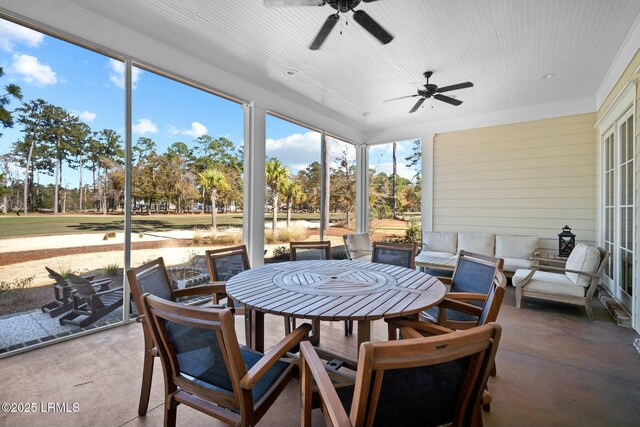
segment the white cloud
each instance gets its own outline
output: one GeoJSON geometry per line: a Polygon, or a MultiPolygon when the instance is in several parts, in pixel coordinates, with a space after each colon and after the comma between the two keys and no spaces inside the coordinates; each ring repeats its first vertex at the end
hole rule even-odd
{"type": "Polygon", "coordinates": [[[133,133],[137,134],[142,135],[153,133],[157,133],[158,129],[155,123],[153,123],[150,119],[144,118],[140,118],[137,122],[132,128],[133,133]]]}
{"type": "Polygon", "coordinates": [[[86,122],[90,122],[94,120],[97,116],[97,114],[84,110],[86,111],[80,112],[82,113],[77,114],[78,118],[86,122]]]}
{"type": "Polygon", "coordinates": [[[207,134],[208,128],[202,124],[198,122],[193,122],[191,125],[191,129],[186,130],[182,132],[184,134],[196,138],[206,134],[207,134]]]}
{"type": "Polygon", "coordinates": [[[0,49],[4,50],[8,52],[12,52],[15,44],[21,43],[31,47],[38,47],[44,39],[44,35],[32,30],[5,20],[0,20],[0,49]]]}
{"type": "MultiPolygon", "coordinates": [[[[110,58],[109,61],[111,71],[109,75],[109,79],[115,86],[124,89],[125,71],[125,65],[124,63],[110,58]]],[[[143,71],[138,68],[132,67],[132,87],[135,89],[140,76],[143,71]]]]}
{"type": "Polygon", "coordinates": [[[266,140],[266,153],[268,157],[274,157],[278,159],[295,174],[300,170],[305,168],[314,161],[320,162],[320,133],[311,131],[303,134],[294,134],[278,139],[272,139],[270,138],[266,140]]]}
{"type": "Polygon", "coordinates": [[[13,54],[13,60],[12,71],[20,75],[25,82],[34,84],[41,87],[58,83],[57,73],[52,70],[50,66],[40,63],[37,57],[24,54],[13,54]]]}

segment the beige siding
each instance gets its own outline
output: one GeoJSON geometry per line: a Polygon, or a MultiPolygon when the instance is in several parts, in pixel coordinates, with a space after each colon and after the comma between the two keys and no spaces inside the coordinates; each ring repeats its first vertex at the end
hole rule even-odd
{"type": "Polygon", "coordinates": [[[633,75],[640,65],[640,48],[634,56],[619,79],[614,87],[598,110],[597,113],[597,121],[601,118],[609,107],[613,102],[618,95],[624,88],[630,80],[633,75]]]}
{"type": "Polygon", "coordinates": [[[435,135],[434,144],[434,231],[474,231],[521,235],[533,235],[541,238],[542,248],[557,249],[557,235],[565,224],[571,226],[579,241],[596,241],[596,150],[595,113],[528,122],[435,135]]]}

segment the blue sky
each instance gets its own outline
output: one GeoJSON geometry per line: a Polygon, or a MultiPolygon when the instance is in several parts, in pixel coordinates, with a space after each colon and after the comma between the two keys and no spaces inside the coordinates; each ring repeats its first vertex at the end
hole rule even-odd
{"type": "MultiPolygon", "coordinates": [[[[64,108],[91,126],[93,130],[113,129],[122,134],[124,127],[124,64],[104,56],[0,19],[0,63],[6,74],[0,81],[1,88],[10,83],[17,83],[22,89],[25,100],[40,98],[64,108]]],[[[140,135],[153,139],[162,153],[174,141],[182,141],[191,146],[194,139],[205,134],[215,137],[224,136],[240,147],[243,143],[243,113],[240,105],[144,70],[133,69],[133,124],[134,142],[140,135]]],[[[294,173],[314,161],[320,161],[320,134],[277,118],[269,116],[267,120],[267,156],[279,158],[294,173]]],[[[390,173],[391,157],[390,145],[373,147],[370,154],[371,167],[390,173]]],[[[4,129],[0,142],[0,154],[9,151],[13,142],[22,137],[17,124],[13,129],[4,129]]],[[[402,159],[410,153],[410,142],[400,143],[398,158],[402,159]]],[[[73,186],[77,172],[65,171],[65,175],[73,186]]],[[[415,173],[402,167],[398,167],[400,174],[409,178],[415,173]]],[[[15,108],[20,104],[13,102],[9,108],[15,108]]],[[[40,182],[47,182],[49,178],[41,177],[40,182]]],[[[355,156],[354,151],[349,149],[351,155],[355,156]]],[[[341,150],[336,144],[334,150],[341,150]]]]}

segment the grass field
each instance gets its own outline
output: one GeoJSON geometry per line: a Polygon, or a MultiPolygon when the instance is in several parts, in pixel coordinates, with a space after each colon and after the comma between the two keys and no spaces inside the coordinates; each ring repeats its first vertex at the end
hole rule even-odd
{"type": "MultiPolygon", "coordinates": [[[[50,215],[34,214],[26,217],[10,215],[0,217],[0,238],[27,236],[91,233],[111,231],[121,231],[124,227],[124,217],[117,215],[50,215]]],[[[206,228],[211,225],[211,218],[209,214],[163,215],[154,215],[134,216],[132,222],[133,232],[166,231],[181,229],[206,228]]],[[[241,226],[243,222],[242,213],[218,214],[217,219],[218,226],[241,226]]],[[[319,214],[292,214],[292,220],[302,220],[319,221],[319,214]]],[[[331,221],[342,219],[343,214],[332,214],[331,221]]],[[[265,223],[270,224],[271,216],[266,216],[265,223]]],[[[277,218],[283,221],[287,216],[283,214],[277,218]]]]}

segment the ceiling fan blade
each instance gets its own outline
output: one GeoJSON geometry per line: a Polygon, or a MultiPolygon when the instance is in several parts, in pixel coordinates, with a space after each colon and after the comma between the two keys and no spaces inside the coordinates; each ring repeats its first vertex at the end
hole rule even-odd
{"type": "Polygon", "coordinates": [[[377,0],[361,0],[365,3],[371,3],[369,2],[379,1],[377,0]]]}
{"type": "Polygon", "coordinates": [[[461,83],[453,85],[438,88],[435,92],[439,93],[456,90],[466,88],[473,87],[473,83],[471,82],[464,82],[466,83],[461,83]]]}
{"type": "Polygon", "coordinates": [[[298,6],[322,6],[326,4],[326,0],[263,0],[263,4],[267,7],[277,7],[298,6]]]}
{"type": "Polygon", "coordinates": [[[418,110],[425,100],[427,98],[422,98],[420,99],[419,99],[412,109],[411,108],[410,113],[413,113],[418,110]]]}
{"type": "Polygon", "coordinates": [[[395,98],[389,99],[382,101],[383,102],[387,102],[404,99],[418,96],[420,95],[416,94],[412,94],[414,95],[409,95],[395,98]]]}
{"type": "Polygon", "coordinates": [[[434,98],[447,103],[451,104],[455,106],[459,106],[462,102],[462,101],[443,95],[437,94],[433,96],[434,98]]]}
{"type": "Polygon", "coordinates": [[[389,33],[372,18],[363,10],[356,10],[353,16],[354,20],[381,42],[383,44],[387,44],[392,41],[394,37],[389,33]]]}
{"type": "Polygon", "coordinates": [[[339,20],[339,14],[333,14],[328,17],[314,40],[308,49],[314,50],[318,50],[321,46],[339,20]]]}

